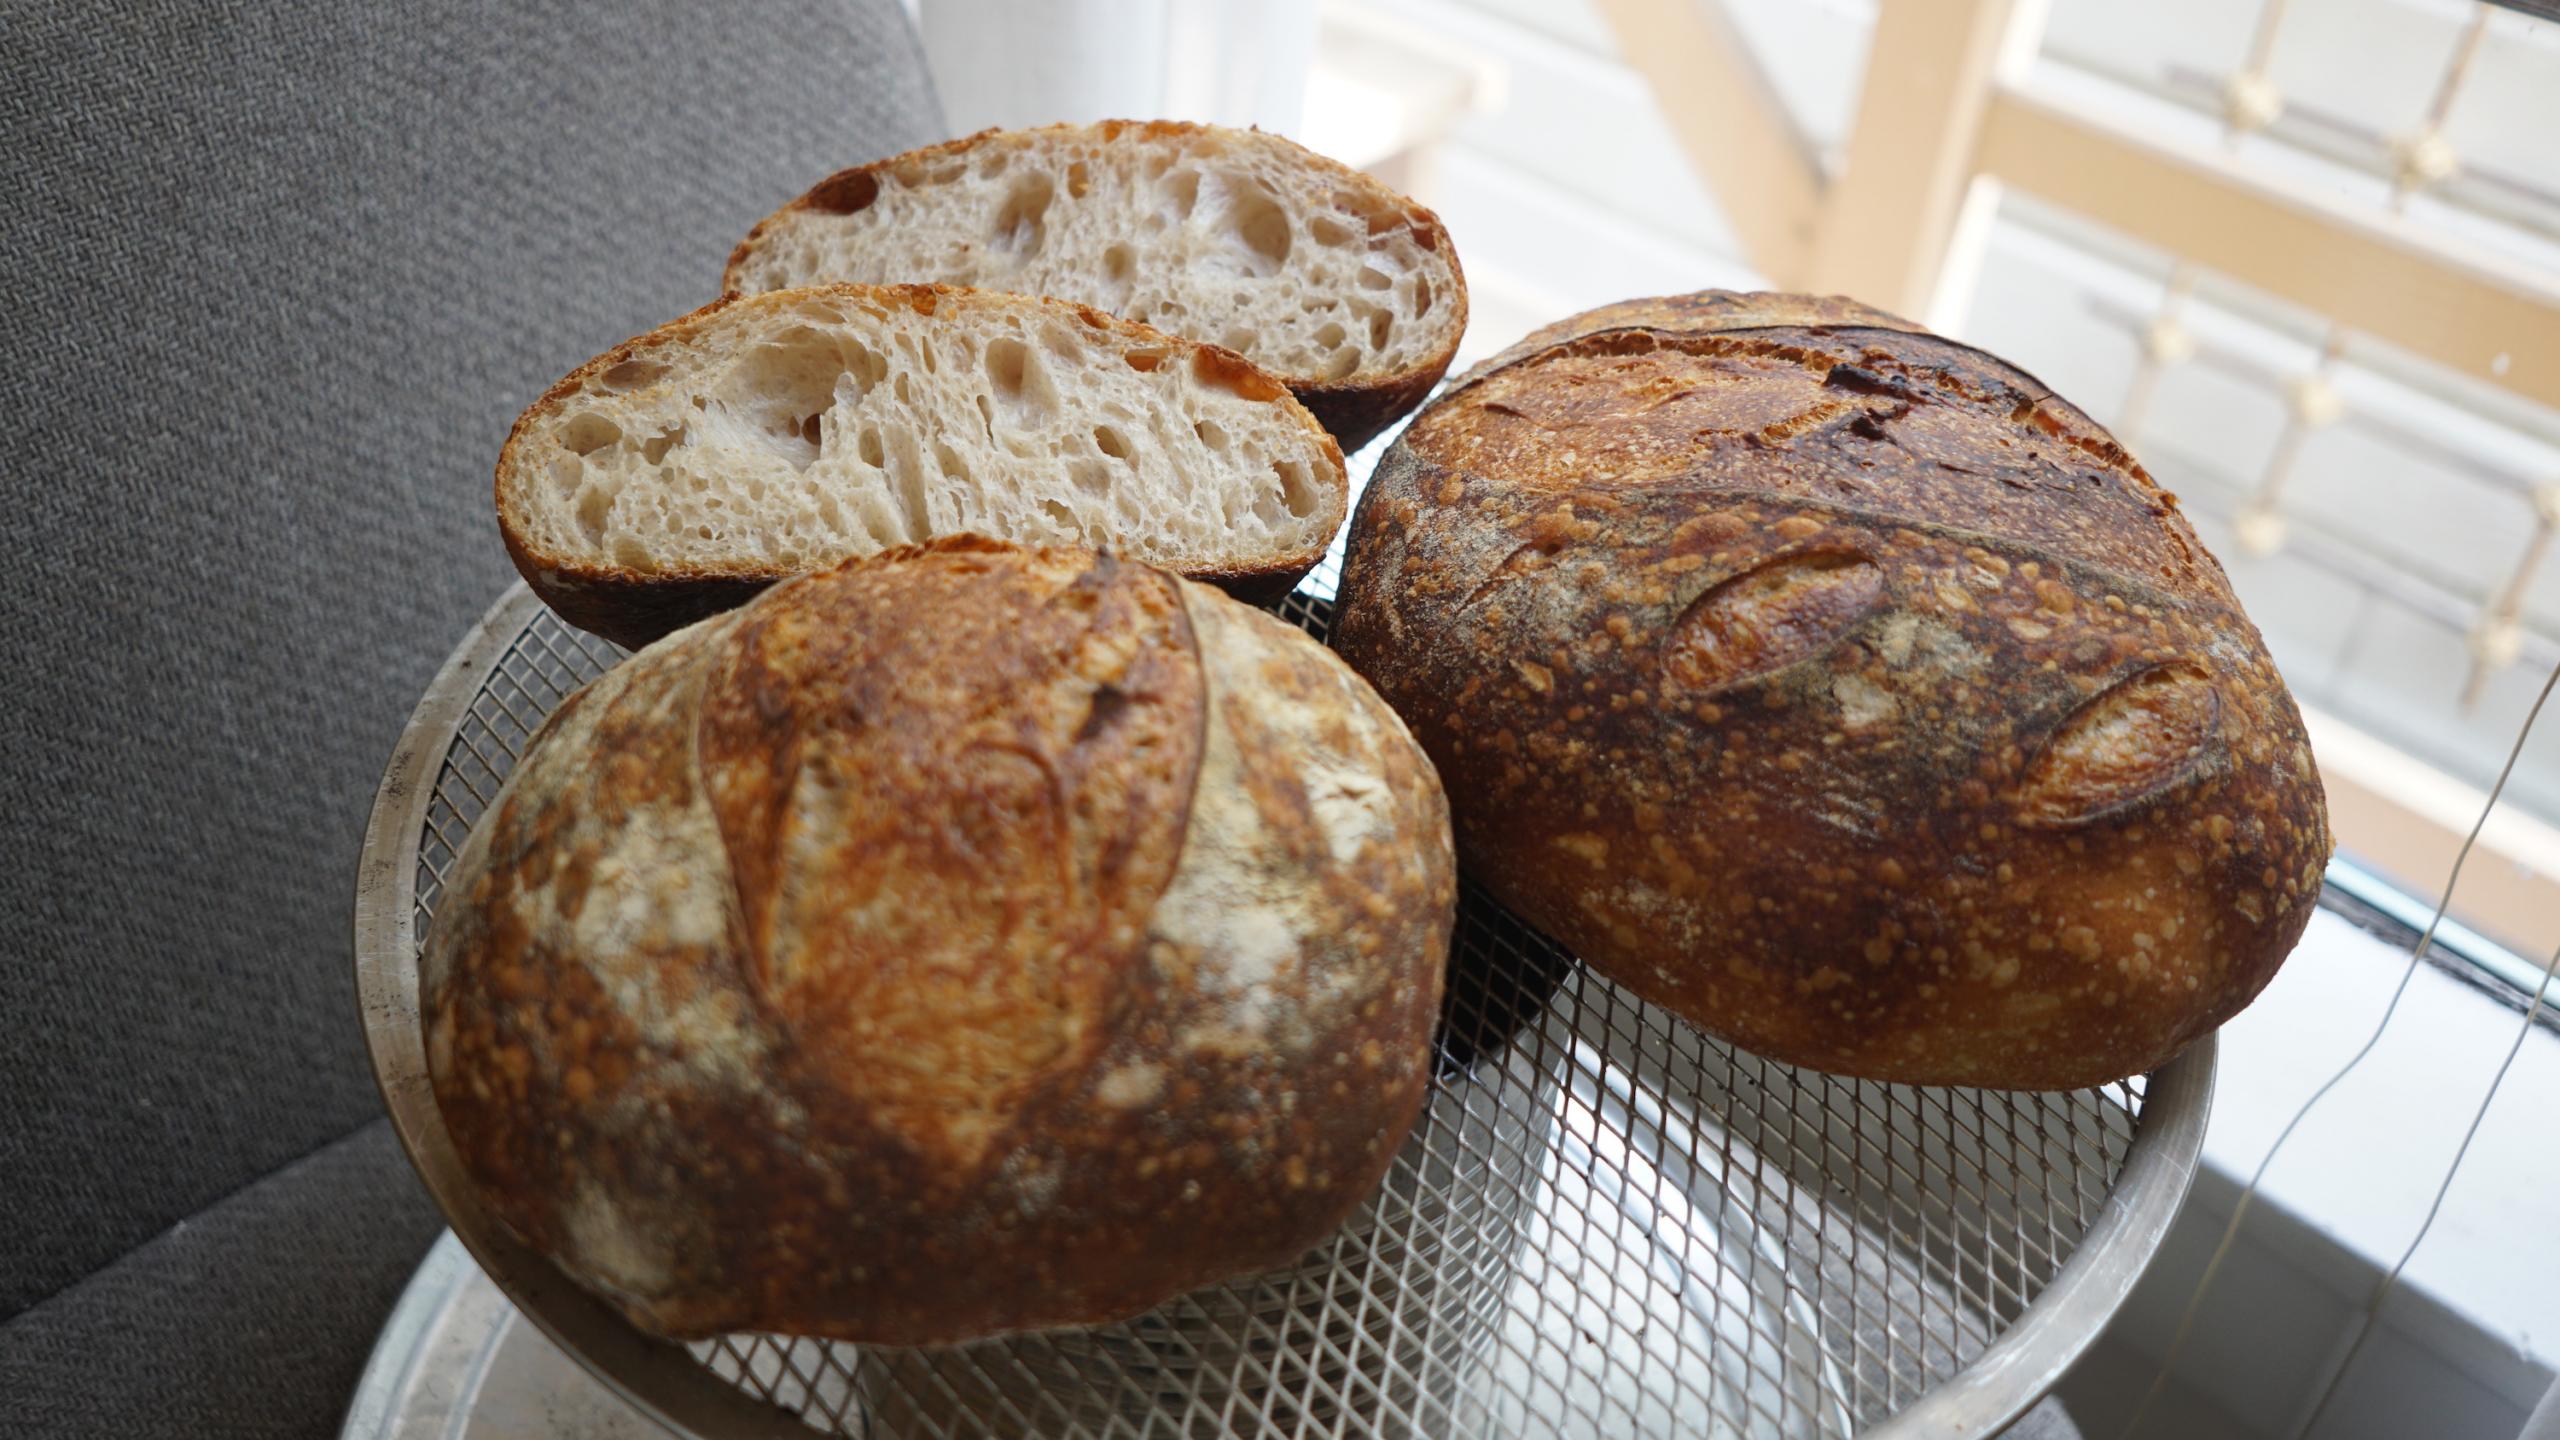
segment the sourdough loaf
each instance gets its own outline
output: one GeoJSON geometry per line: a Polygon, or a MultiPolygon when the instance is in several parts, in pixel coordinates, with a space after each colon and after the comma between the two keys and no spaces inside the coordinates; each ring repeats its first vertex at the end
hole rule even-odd
{"type": "Polygon", "coordinates": [[[1538,333],[1471,373],[1415,421],[1383,460],[1353,522],[1335,643],[1411,723],[1449,789],[1462,859],[1494,894],[1616,980],[1715,1034],[1777,1059],[1883,1080],[2022,1088],[2074,1088],[2151,1068],[2241,1008],[2269,979],[2307,922],[2330,846],[2321,789],[2296,708],[2222,573],[2164,492],[2087,416],[2000,360],[1845,300],[1711,293],[1608,307],[1538,333]]]}
{"type": "Polygon", "coordinates": [[[445,887],[421,960],[429,1076],[454,1145],[496,1217],[645,1328],[675,1337],[749,1328],[902,1345],[1117,1318],[1218,1278],[1283,1265],[1323,1238],[1376,1185],[1421,1104],[1455,893],[1445,808],[1433,773],[1393,713],[1330,653],[1281,621],[1156,569],[1073,549],[1028,549],[965,538],[889,552],[787,585],[644,652],[563,703],[466,844],[445,887]]]}
{"type": "Polygon", "coordinates": [[[733,294],[829,282],[931,281],[1058,296],[1235,350],[1281,379],[1352,450],[1420,402],[1449,366],[1466,323],[1467,296],[1456,253],[1432,212],[1361,174],[1275,135],[1181,122],[1108,122],[981,134],[841,171],[757,225],[731,256],[725,282],[733,294]]]}
{"type": "Polygon", "coordinates": [[[1098,545],[1263,599],[1285,594],[1324,553],[1348,506],[1340,449],[1278,383],[1233,354],[1056,300],[927,286],[846,286],[771,293],[717,302],[598,357],[566,377],[520,416],[499,458],[494,489],[502,537],[526,581],[568,621],[632,647],[738,603],[773,581],[895,545],[968,531],[1024,542],[1098,545]]]}

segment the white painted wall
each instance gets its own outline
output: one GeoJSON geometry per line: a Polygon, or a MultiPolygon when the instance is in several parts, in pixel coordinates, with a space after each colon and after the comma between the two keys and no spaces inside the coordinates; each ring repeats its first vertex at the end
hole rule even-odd
{"type": "Polygon", "coordinates": [[[1179,119],[1296,132],[1317,30],[1315,6],[1232,0],[915,0],[919,27],[946,118],[956,135],[987,128],[1112,119],[1179,119]]]}

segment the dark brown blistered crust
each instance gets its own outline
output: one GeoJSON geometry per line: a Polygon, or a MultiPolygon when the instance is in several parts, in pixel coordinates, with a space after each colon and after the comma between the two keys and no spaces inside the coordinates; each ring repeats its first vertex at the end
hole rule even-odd
{"type": "Polygon", "coordinates": [[[1615,979],[1716,1034],[1778,1059],[1877,1080],[2072,1089],[2152,1068],[2238,1010],[2269,980],[2309,918],[2330,844],[2321,789],[2298,714],[2258,635],[2174,504],[2096,425],[2012,366],[1845,301],[1712,294],[1610,307],[1504,352],[1424,413],[1383,460],[1353,521],[1336,646],[1404,714],[1449,786],[1462,859],[1495,894],[1615,979]]]}
{"type": "Polygon", "coordinates": [[[1455,355],[1457,339],[1454,335],[1440,354],[1397,379],[1366,385],[1346,383],[1315,383],[1293,386],[1293,394],[1333,436],[1345,454],[1359,450],[1422,402],[1441,379],[1455,355]]]}
{"type": "MultiPolygon", "coordinates": [[[[1434,212],[1363,173],[1275,134],[1263,140],[1293,152],[1310,168],[1376,193],[1396,205],[1419,244],[1444,256],[1450,264],[1457,318],[1443,347],[1405,371],[1354,381],[1332,382],[1297,376],[1278,377],[1336,438],[1343,452],[1356,451],[1424,400],[1452,363],[1467,321],[1467,294],[1463,269],[1446,230],[1434,212]]],[[[916,174],[938,159],[966,153],[991,140],[1088,128],[1064,124],[1017,131],[995,128],[839,171],[752,228],[733,250],[724,268],[724,290],[738,294],[733,276],[780,216],[797,211],[850,214],[867,208],[878,196],[881,175],[895,168],[916,174]]],[[[1142,141],[1181,137],[1216,128],[1191,122],[1112,120],[1095,125],[1107,142],[1128,135],[1142,141]]]]}
{"type": "Polygon", "coordinates": [[[508,554],[530,589],[565,622],[634,651],[699,621],[741,606],[782,578],[669,577],[547,568],[532,558],[514,531],[501,529],[508,554]]]}
{"type": "Polygon", "coordinates": [[[647,1329],[675,1337],[754,1329],[903,1345],[1121,1318],[1206,1282],[1294,1260],[1368,1193],[1418,1107],[1455,883],[1441,798],[1421,753],[1359,681],[1303,636],[1262,656],[1249,694],[1199,640],[1241,608],[1156,570],[1073,549],[1035,550],[965,537],[894,550],[796,581],[638,657],[564,702],[460,857],[422,959],[430,1075],[450,1135],[493,1215],[647,1329]],[[1220,875],[1257,895],[1294,897],[1302,934],[1327,947],[1239,1013],[1222,956],[1194,944],[1220,875]],[[1348,859],[1291,779],[1301,761],[1268,726],[1298,742],[1366,724],[1372,773],[1395,805],[1348,859]],[[1258,812],[1251,862],[1220,872],[1195,854],[1204,828],[1240,802],[1258,812]],[[1310,999],[1314,979],[1347,977],[1346,1000],[1310,999]],[[1281,1021],[1302,1023],[1313,1043],[1286,1045],[1281,1021]]]}
{"type": "MultiPolygon", "coordinates": [[[[1170,335],[1096,309],[1046,297],[1014,295],[941,285],[838,285],[747,296],[727,295],[596,357],[556,382],[515,420],[497,462],[493,487],[502,543],[526,584],[565,621],[635,651],[690,624],[744,603],[788,575],[680,571],[645,572],[541,551],[518,529],[507,501],[508,474],[539,425],[615,368],[712,325],[729,307],[789,303],[775,297],[831,294],[871,303],[903,305],[930,317],[947,301],[965,304],[1017,304],[1062,310],[1126,343],[1133,364],[1144,358],[1149,369],[1173,356],[1187,356],[1199,378],[1251,401],[1288,403],[1321,443],[1334,495],[1348,497],[1342,447],[1320,421],[1289,396],[1286,386],[1231,350],[1170,335]]],[[[1249,599],[1275,599],[1288,593],[1323,556],[1325,543],[1271,557],[1267,565],[1249,570],[1195,569],[1185,574],[1249,599]]]]}

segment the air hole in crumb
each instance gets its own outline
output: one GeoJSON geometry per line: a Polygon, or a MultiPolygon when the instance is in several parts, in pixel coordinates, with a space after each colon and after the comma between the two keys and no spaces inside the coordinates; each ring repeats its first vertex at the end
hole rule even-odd
{"type": "Polygon", "coordinates": [[[1250,349],[1255,338],[1254,334],[1251,330],[1241,327],[1231,327],[1222,334],[1219,343],[1224,347],[1242,354],[1250,349]]]}
{"type": "Polygon", "coordinates": [[[610,392],[623,392],[651,383],[666,374],[669,368],[666,364],[649,360],[629,359],[610,367],[597,378],[597,387],[610,392]]]}
{"type": "Polygon", "coordinates": [[[809,414],[796,428],[796,433],[805,443],[814,448],[822,446],[823,424],[823,412],[809,414]]]}
{"type": "Polygon", "coordinates": [[[1367,321],[1371,350],[1381,350],[1386,346],[1393,322],[1392,312],[1380,310],[1373,313],[1367,321]]]}
{"type": "Polygon", "coordinates": [[[787,458],[802,469],[817,458],[819,441],[818,417],[831,408],[846,389],[863,396],[888,375],[888,360],[855,337],[798,326],[755,348],[739,361],[721,387],[724,394],[743,397],[761,413],[763,426],[785,438],[787,458]]]}
{"type": "Polygon", "coordinates": [[[1328,321],[1314,333],[1313,339],[1319,347],[1329,350],[1341,347],[1348,337],[1347,331],[1339,322],[1328,321]]]}
{"type": "Polygon", "coordinates": [[[940,469],[947,478],[964,481],[968,480],[969,472],[963,459],[951,446],[937,439],[934,443],[935,458],[940,469]]]}
{"type": "Polygon", "coordinates": [[[1131,277],[1134,267],[1133,250],[1125,243],[1115,243],[1104,250],[1103,259],[1106,275],[1115,282],[1125,282],[1131,277]]]}
{"type": "Polygon", "coordinates": [[[610,420],[590,412],[582,412],[568,418],[559,428],[558,437],[562,446],[577,456],[586,456],[619,440],[622,434],[620,427],[610,420]]]}
{"type": "Polygon", "coordinates": [[[615,498],[611,491],[601,486],[590,486],[578,498],[575,514],[582,534],[589,545],[599,544],[615,498]]]}
{"type": "Polygon", "coordinates": [[[1364,266],[1357,275],[1357,282],[1361,288],[1371,290],[1385,290],[1391,288],[1393,283],[1392,277],[1385,272],[1373,266],[1364,266]]]}
{"type": "Polygon", "coordinates": [[[1280,483],[1280,496],[1283,506],[1293,516],[1304,520],[1316,513],[1320,497],[1304,461],[1275,462],[1273,469],[1280,483]]]}
{"type": "Polygon", "coordinates": [[[1356,350],[1342,349],[1328,355],[1320,371],[1320,378],[1329,381],[1337,381],[1348,377],[1358,368],[1361,357],[1356,350]]]}
{"type": "Polygon", "coordinates": [[[1080,529],[1073,511],[1059,500],[1044,498],[1040,503],[1040,507],[1045,516],[1069,536],[1079,535],[1080,529]]]}
{"type": "Polygon", "coordinates": [[[1117,428],[1107,425],[1096,426],[1093,433],[1096,448],[1105,456],[1124,461],[1132,460],[1132,452],[1125,436],[1117,428]]]}
{"type": "Polygon", "coordinates": [[[1285,262],[1292,248],[1292,228],[1288,212],[1264,190],[1253,188],[1238,193],[1227,216],[1230,230],[1248,255],[1248,272],[1258,275],[1275,274],[1285,262]]]}
{"type": "Polygon", "coordinates": [[[1320,244],[1331,247],[1345,244],[1352,240],[1357,232],[1335,216],[1319,212],[1309,217],[1309,236],[1320,244]]]}
{"type": "Polygon", "coordinates": [[[1194,425],[1195,433],[1203,444],[1214,450],[1224,451],[1230,445],[1230,438],[1221,426],[1210,420],[1199,420],[1194,425]]]}
{"type": "Polygon", "coordinates": [[[876,427],[866,426],[860,433],[858,444],[858,455],[864,463],[876,469],[885,468],[885,453],[881,434],[876,427]]]}
{"type": "Polygon", "coordinates": [[[1200,174],[1188,168],[1170,173],[1161,183],[1160,190],[1166,202],[1166,211],[1173,220],[1187,219],[1197,203],[1200,174]]]}
{"type": "Polygon", "coordinates": [[[1162,349],[1143,349],[1128,351],[1124,358],[1131,368],[1143,373],[1155,371],[1168,356],[1169,352],[1162,349]]]}
{"type": "Polygon", "coordinates": [[[1429,313],[1434,299],[1432,287],[1426,278],[1417,276],[1415,280],[1414,305],[1417,316],[1429,313]]]}
{"type": "Polygon", "coordinates": [[[1066,171],[1067,189],[1071,198],[1081,198],[1088,193],[1090,186],[1090,171],[1086,163],[1080,160],[1071,163],[1066,171]]]}
{"type": "Polygon", "coordinates": [[[1016,182],[995,217],[990,243],[992,249],[1027,259],[1040,253],[1045,239],[1045,214],[1054,196],[1053,183],[1047,175],[1028,175],[1016,182]]]}
{"type": "Polygon", "coordinates": [[[660,464],[670,449],[685,439],[688,427],[682,422],[649,440],[643,446],[642,454],[647,463],[654,465],[660,464]]]}
{"type": "Polygon", "coordinates": [[[1037,361],[1028,345],[1018,338],[1007,336],[988,341],[983,354],[984,369],[997,398],[1010,407],[1037,403],[1040,377],[1037,361]]]}

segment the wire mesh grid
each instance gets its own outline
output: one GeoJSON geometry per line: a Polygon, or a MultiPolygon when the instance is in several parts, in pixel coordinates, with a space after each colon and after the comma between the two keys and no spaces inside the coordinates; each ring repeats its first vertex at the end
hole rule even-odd
{"type": "MultiPolygon", "coordinates": [[[[1471,887],[1463,891],[1430,1101],[1379,1193],[1327,1243],[1285,1272],[1208,1288],[1119,1325],[909,1351],[751,1334],[694,1343],[688,1353],[714,1376],[823,1432],[848,1436],[1846,1436],[1898,1412],[1972,1363],[2045,1289],[2106,1203],[2132,1149],[2144,1102],[2143,1080],[2059,1095],[1919,1089],[1848,1080],[1768,1062],[1708,1039],[1590,972],[1471,887]]],[[[420,834],[412,917],[422,938],[452,858],[547,714],[623,654],[536,608],[479,684],[437,766],[420,834]]],[[[1302,589],[1280,612],[1322,639],[1332,606],[1302,589]]]]}

